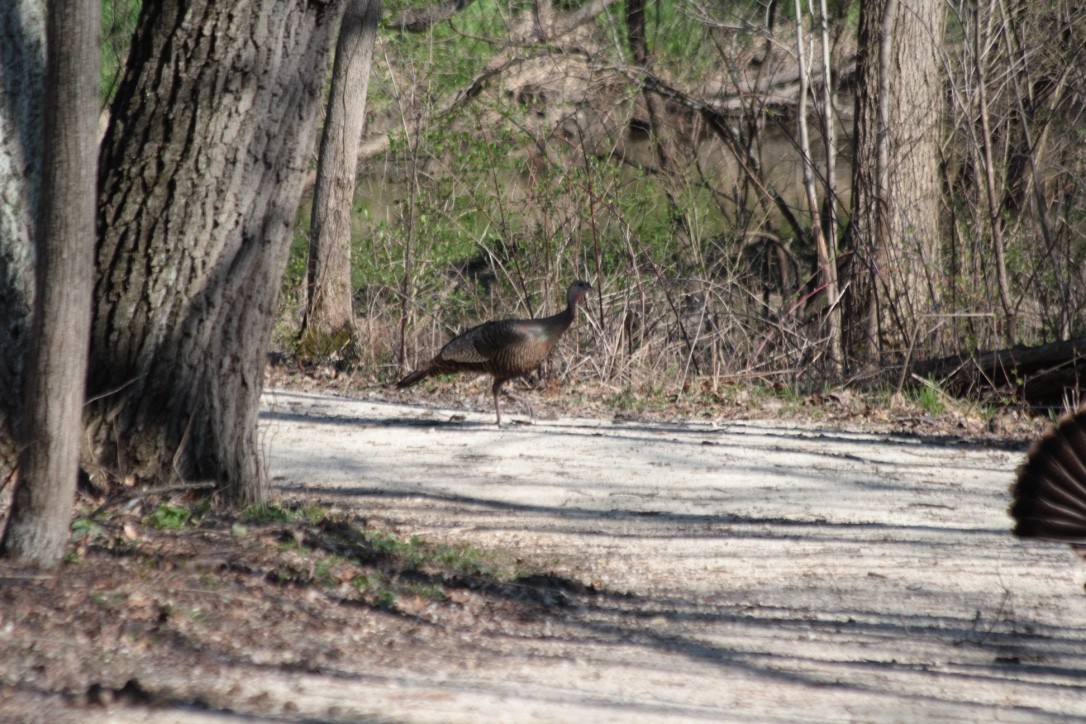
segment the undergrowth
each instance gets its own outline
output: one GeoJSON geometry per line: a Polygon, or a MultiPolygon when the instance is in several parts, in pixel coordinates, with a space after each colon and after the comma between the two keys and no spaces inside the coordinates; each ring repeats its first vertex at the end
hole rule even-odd
{"type": "Polygon", "coordinates": [[[116,508],[105,506],[82,508],[72,521],[72,547],[65,561],[71,566],[100,551],[146,558],[156,567],[167,557],[171,566],[204,565],[187,561],[188,537],[199,533],[201,544],[218,546],[236,570],[256,573],[272,585],[313,587],[340,599],[353,599],[380,608],[397,611],[402,597],[444,602],[448,588],[483,588],[508,585],[540,574],[537,569],[525,568],[511,552],[452,542],[432,542],[418,536],[403,537],[390,530],[371,526],[353,514],[308,501],[276,502],[252,507],[235,517],[215,512],[207,501],[164,500],[116,508]]]}

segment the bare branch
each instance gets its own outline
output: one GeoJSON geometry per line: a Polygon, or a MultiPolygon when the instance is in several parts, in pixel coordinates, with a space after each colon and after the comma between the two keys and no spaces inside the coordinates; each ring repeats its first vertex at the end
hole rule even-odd
{"type": "Polygon", "coordinates": [[[447,20],[470,4],[473,0],[448,0],[444,2],[420,8],[406,10],[386,23],[386,27],[404,32],[419,33],[425,32],[439,23],[447,20]]]}

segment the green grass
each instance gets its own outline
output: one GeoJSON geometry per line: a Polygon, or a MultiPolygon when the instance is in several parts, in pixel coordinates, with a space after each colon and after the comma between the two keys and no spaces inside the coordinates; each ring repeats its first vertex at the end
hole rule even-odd
{"type": "Polygon", "coordinates": [[[252,506],[241,514],[242,523],[260,524],[284,522],[302,522],[312,524],[317,524],[327,519],[330,513],[329,509],[321,505],[313,503],[307,503],[299,505],[286,505],[278,503],[272,503],[252,506]]]}
{"type": "Polygon", "coordinates": [[[946,395],[933,380],[927,380],[920,384],[906,388],[906,397],[930,415],[937,416],[943,414],[946,410],[946,395]]]}
{"type": "Polygon", "coordinates": [[[506,556],[495,551],[489,551],[468,545],[431,543],[414,536],[405,540],[393,534],[376,530],[365,531],[365,539],[373,551],[386,557],[402,570],[420,571],[435,568],[463,575],[480,576],[492,576],[502,579],[514,577],[516,572],[506,556]]]}
{"type": "Polygon", "coordinates": [[[277,503],[250,509],[243,518],[250,525],[266,524],[286,526],[275,545],[275,552],[282,556],[268,578],[282,585],[310,585],[333,590],[348,582],[362,600],[373,606],[395,610],[400,597],[409,596],[435,601],[445,600],[444,582],[450,578],[497,582],[511,581],[523,574],[508,553],[468,545],[430,542],[417,536],[403,537],[388,531],[360,526],[342,514],[311,504],[297,506],[277,503]]]}
{"type": "MultiPolygon", "coordinates": [[[[381,31],[387,41],[386,51],[397,67],[410,75],[426,74],[429,85],[425,92],[431,97],[440,97],[463,85],[482,70],[485,65],[497,52],[507,35],[506,22],[510,18],[509,6],[495,0],[477,0],[455,14],[451,20],[436,24],[426,33],[402,33],[398,31],[381,31]]],[[[399,89],[375,63],[375,73],[371,83],[374,110],[379,111],[392,105],[399,89]]],[[[395,17],[408,8],[419,9],[434,4],[424,0],[414,2],[390,3],[385,6],[385,17],[395,17]]]]}

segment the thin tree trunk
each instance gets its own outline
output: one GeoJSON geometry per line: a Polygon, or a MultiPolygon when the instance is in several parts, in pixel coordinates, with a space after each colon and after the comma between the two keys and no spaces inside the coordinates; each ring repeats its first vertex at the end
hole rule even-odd
{"type": "Polygon", "coordinates": [[[50,0],[47,9],[47,51],[41,198],[37,216],[36,241],[38,250],[36,292],[29,356],[24,385],[24,417],[20,425],[21,449],[11,511],[1,546],[5,555],[49,567],[61,561],[68,538],[79,459],[90,318],[93,255],[95,238],[99,0],[50,0]]]}
{"type": "Polygon", "coordinates": [[[92,331],[86,458],[97,466],[96,474],[151,480],[214,480],[227,499],[242,506],[265,499],[266,479],[257,439],[257,418],[264,368],[295,216],[310,154],[330,52],[343,3],[278,0],[166,0],[144,5],[103,145],[94,323],[92,331]]]}
{"type": "Polygon", "coordinates": [[[999,194],[996,188],[994,158],[992,148],[992,137],[986,87],[986,68],[988,61],[987,51],[995,2],[992,2],[987,13],[975,12],[974,52],[975,56],[978,111],[981,127],[981,146],[984,164],[984,184],[988,209],[999,297],[1004,314],[1004,340],[1009,345],[1013,344],[1015,336],[1015,311],[1011,300],[1005,256],[1005,247],[1003,237],[1003,222],[999,207],[999,194]],[[982,15],[987,15],[983,33],[981,29],[982,15]]]}
{"type": "MultiPolygon", "coordinates": [[[[682,245],[690,246],[691,238],[689,227],[673,188],[678,176],[676,165],[678,152],[672,140],[672,133],[667,126],[668,114],[664,100],[646,85],[642,83],[642,96],[645,102],[664,192],[667,197],[673,232],[682,245]]],[[[648,72],[650,60],[646,35],[645,0],[626,0],[626,16],[627,38],[630,45],[634,62],[644,71],[648,72]]]]}
{"type": "Polygon", "coordinates": [[[888,95],[886,126],[888,155],[885,178],[891,205],[888,221],[888,268],[883,276],[887,330],[890,342],[897,346],[906,340],[926,338],[936,323],[930,315],[939,308],[941,297],[941,248],[942,188],[939,177],[940,159],[940,135],[945,99],[942,68],[940,56],[946,9],[941,0],[899,0],[889,67],[892,71],[892,85],[888,95]]]}
{"type": "MultiPolygon", "coordinates": [[[[817,194],[815,187],[807,118],[807,101],[809,90],[807,55],[804,47],[803,16],[801,0],[795,0],[794,5],[796,16],[797,54],[800,77],[799,105],[797,111],[804,187],[808,204],[820,278],[827,300],[827,312],[830,330],[829,341],[830,363],[833,374],[839,379],[843,374],[843,357],[841,341],[840,309],[838,303],[838,289],[835,257],[825,237],[817,194]]],[[[827,85],[831,82],[829,70],[827,66],[824,80],[827,85]]],[[[827,41],[824,33],[823,42],[827,41]]]]}
{"type": "Polygon", "coordinates": [[[303,322],[303,345],[322,355],[338,352],[354,339],[351,269],[351,222],[360,143],[364,124],[368,84],[381,7],[381,0],[349,0],[339,33],[318,163],[309,245],[306,313],[303,322]]]}

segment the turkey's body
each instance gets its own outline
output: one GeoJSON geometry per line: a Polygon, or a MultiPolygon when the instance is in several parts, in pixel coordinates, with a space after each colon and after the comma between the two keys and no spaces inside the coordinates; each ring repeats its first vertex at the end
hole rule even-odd
{"type": "Polygon", "coordinates": [[[501,387],[506,381],[532,372],[544,362],[561,336],[571,324],[575,316],[577,302],[592,288],[587,282],[577,281],[572,284],[567,293],[567,307],[553,316],[536,319],[509,319],[486,322],[464,332],[450,341],[427,363],[398,382],[396,388],[406,388],[434,374],[465,372],[488,373],[493,377],[492,393],[494,400],[497,424],[501,425],[500,402],[501,387]]]}
{"type": "Polygon", "coordinates": [[[1068,543],[1079,556],[1086,558],[1086,409],[1081,409],[1063,419],[1032,446],[1026,462],[1018,468],[1016,481],[1011,488],[1013,500],[1009,512],[1016,522],[1013,532],[1016,536],[1068,543]]]}

